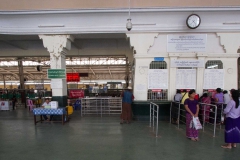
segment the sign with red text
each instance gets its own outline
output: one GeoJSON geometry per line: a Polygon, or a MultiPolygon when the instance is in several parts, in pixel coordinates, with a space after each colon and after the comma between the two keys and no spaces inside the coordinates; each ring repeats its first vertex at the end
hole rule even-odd
{"type": "Polygon", "coordinates": [[[69,98],[84,98],[84,90],[80,90],[74,89],[73,90],[69,90],[69,98]]]}
{"type": "Polygon", "coordinates": [[[80,78],[79,73],[67,73],[67,82],[79,82],[80,80],[80,78]]]}

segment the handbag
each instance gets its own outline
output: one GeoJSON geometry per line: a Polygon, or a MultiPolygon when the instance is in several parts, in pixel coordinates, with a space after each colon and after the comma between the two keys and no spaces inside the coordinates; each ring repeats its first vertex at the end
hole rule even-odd
{"type": "Polygon", "coordinates": [[[202,126],[200,122],[198,117],[193,117],[192,121],[195,129],[197,130],[202,129],[202,126]]]}

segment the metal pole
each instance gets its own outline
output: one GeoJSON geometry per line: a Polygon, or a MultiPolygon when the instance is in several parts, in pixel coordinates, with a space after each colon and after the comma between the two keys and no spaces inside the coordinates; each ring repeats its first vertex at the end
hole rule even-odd
{"type": "Polygon", "coordinates": [[[205,124],[206,112],[206,105],[204,105],[204,109],[203,122],[203,132],[204,130],[205,124]]]}
{"type": "Polygon", "coordinates": [[[155,109],[155,105],[153,103],[153,107],[151,108],[153,108],[152,113],[153,113],[152,118],[153,116],[152,120],[153,124],[152,122],[153,130],[154,132],[154,120],[155,122],[154,118],[155,114],[155,110],[153,109],[155,109]]]}
{"type": "Polygon", "coordinates": [[[216,124],[217,112],[217,106],[215,104],[215,113],[214,126],[214,133],[213,137],[215,137],[216,124]]]}
{"type": "Polygon", "coordinates": [[[6,84],[5,79],[5,75],[4,74],[2,75],[3,77],[4,89],[6,89],[6,84]]]}
{"type": "Polygon", "coordinates": [[[170,111],[170,123],[172,123],[172,121],[171,118],[172,120],[171,116],[172,110],[172,106],[173,102],[171,102],[170,111]]]}
{"type": "Polygon", "coordinates": [[[150,103],[150,128],[151,126],[151,101],[150,103]]]}
{"type": "Polygon", "coordinates": [[[222,102],[221,113],[221,117],[220,124],[220,128],[221,130],[222,122],[223,110],[223,108],[224,104],[222,102]]]}
{"type": "Polygon", "coordinates": [[[101,118],[102,116],[102,99],[100,99],[101,111],[101,118]]]}
{"type": "Polygon", "coordinates": [[[156,133],[156,137],[158,137],[158,118],[159,106],[157,106],[157,120],[156,133]]]}
{"type": "Polygon", "coordinates": [[[179,102],[178,111],[178,130],[180,126],[180,108],[181,104],[179,102]]]}
{"type": "Polygon", "coordinates": [[[20,89],[24,89],[25,88],[24,85],[24,77],[23,68],[22,59],[19,59],[18,61],[19,73],[20,85],[20,89]]]}

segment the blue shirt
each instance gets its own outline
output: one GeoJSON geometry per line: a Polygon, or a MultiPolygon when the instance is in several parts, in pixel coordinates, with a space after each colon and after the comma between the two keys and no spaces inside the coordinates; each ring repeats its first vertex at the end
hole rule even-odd
{"type": "Polygon", "coordinates": [[[124,91],[122,100],[124,103],[128,103],[131,104],[132,103],[132,99],[133,95],[130,91],[124,91]]]}

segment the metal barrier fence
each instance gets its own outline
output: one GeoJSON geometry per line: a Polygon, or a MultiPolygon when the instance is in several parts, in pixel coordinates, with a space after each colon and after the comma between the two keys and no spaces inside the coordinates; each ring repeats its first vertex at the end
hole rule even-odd
{"type": "MultiPolygon", "coordinates": [[[[217,123],[219,123],[221,129],[221,118],[218,117],[222,117],[223,113],[222,113],[224,106],[223,104],[218,104],[212,105],[214,104],[199,103],[199,115],[198,113],[199,118],[202,123],[203,130],[204,132],[206,124],[213,125],[213,137],[215,137],[216,131],[216,127],[217,123]]],[[[186,120],[185,122],[186,117],[186,115],[185,117],[186,111],[184,105],[178,102],[171,102],[170,111],[170,123],[172,123],[172,119],[177,119],[178,123],[177,124],[178,130],[180,126],[180,122],[184,124],[186,124],[186,120]]]]}
{"type": "Polygon", "coordinates": [[[122,112],[122,98],[120,97],[94,97],[90,98],[82,98],[81,101],[81,108],[82,106],[81,116],[89,114],[97,114],[102,116],[104,114],[112,115],[113,114],[121,114],[122,112]]]}
{"type": "Polygon", "coordinates": [[[156,128],[155,133],[156,131],[156,137],[158,137],[158,120],[159,106],[156,104],[152,102],[150,102],[150,127],[153,127],[153,131],[154,133],[155,124],[154,126],[155,120],[156,117],[156,128]]]}
{"type": "Polygon", "coordinates": [[[160,90],[162,91],[154,90],[148,90],[147,99],[150,101],[159,101],[168,100],[168,90],[160,90]]]}

